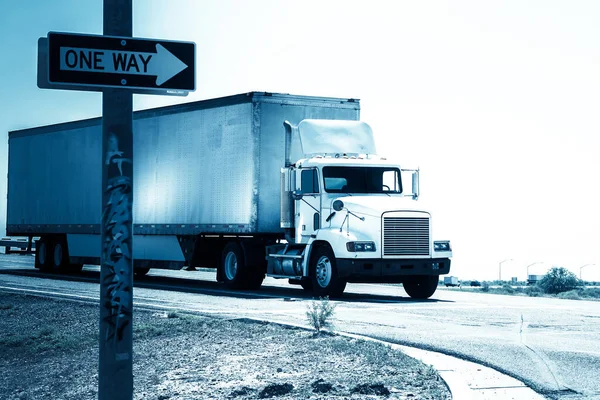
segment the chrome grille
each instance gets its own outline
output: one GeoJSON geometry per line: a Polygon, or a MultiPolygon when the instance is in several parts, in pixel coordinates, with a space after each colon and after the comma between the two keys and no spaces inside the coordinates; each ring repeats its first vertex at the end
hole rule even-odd
{"type": "Polygon", "coordinates": [[[429,218],[411,217],[384,217],[383,242],[383,256],[399,256],[416,255],[425,256],[429,255],[429,241],[430,239],[429,218]]]}

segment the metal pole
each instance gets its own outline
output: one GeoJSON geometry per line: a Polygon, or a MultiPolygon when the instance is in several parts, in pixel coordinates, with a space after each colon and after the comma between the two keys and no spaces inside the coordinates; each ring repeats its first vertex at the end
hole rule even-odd
{"type": "Polygon", "coordinates": [[[503,281],[501,279],[501,267],[503,263],[509,261],[514,261],[511,259],[506,259],[502,261],[499,264],[499,281],[503,281]]]}
{"type": "Polygon", "coordinates": [[[501,281],[501,268],[502,262],[500,262],[499,265],[499,281],[501,281]]]}
{"type": "Polygon", "coordinates": [[[582,280],[582,269],[587,266],[597,265],[595,264],[591,263],[593,264],[586,264],[580,267],[580,280],[582,280]]]}
{"type": "MultiPolygon", "coordinates": [[[[133,266],[132,243],[133,155],[132,112],[132,93],[125,89],[104,89],[102,101],[102,191],[101,258],[99,359],[99,378],[98,399],[103,400],[131,400],[133,395],[132,348],[133,266]]],[[[103,34],[108,36],[132,37],[132,0],[103,0],[103,34]]]]}

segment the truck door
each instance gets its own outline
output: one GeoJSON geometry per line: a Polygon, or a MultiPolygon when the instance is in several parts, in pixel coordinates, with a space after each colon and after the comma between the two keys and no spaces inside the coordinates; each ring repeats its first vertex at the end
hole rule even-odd
{"type": "Polygon", "coordinates": [[[321,199],[318,172],[317,168],[306,168],[297,170],[298,175],[295,182],[300,182],[300,190],[302,194],[302,198],[295,201],[295,208],[296,212],[295,216],[296,238],[296,243],[306,243],[310,237],[320,226],[321,199]]]}

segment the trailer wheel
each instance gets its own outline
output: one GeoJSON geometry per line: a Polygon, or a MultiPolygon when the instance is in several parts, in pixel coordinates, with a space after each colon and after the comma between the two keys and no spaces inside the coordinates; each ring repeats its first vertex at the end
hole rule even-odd
{"type": "Polygon", "coordinates": [[[230,241],[225,247],[222,253],[221,271],[221,275],[226,286],[232,289],[239,289],[244,288],[244,284],[248,282],[244,282],[246,266],[243,252],[239,244],[230,241]]]}
{"type": "Polygon", "coordinates": [[[35,263],[35,268],[37,268],[41,271],[45,272],[49,272],[53,269],[50,263],[49,254],[48,248],[50,247],[48,241],[46,237],[42,237],[36,242],[35,263]]]}
{"type": "Polygon", "coordinates": [[[338,277],[335,257],[329,246],[320,246],[315,248],[312,252],[310,260],[310,273],[313,292],[315,297],[341,297],[347,283],[338,277]]]}
{"type": "Polygon", "coordinates": [[[431,276],[417,276],[403,282],[404,289],[408,295],[412,298],[419,299],[426,299],[432,296],[435,292],[437,288],[438,284],[439,277],[435,275],[431,276]]]}
{"type": "Polygon", "coordinates": [[[68,250],[65,241],[58,237],[53,243],[51,247],[52,250],[50,264],[54,270],[58,270],[61,272],[72,272],[70,268],[68,250]]]}

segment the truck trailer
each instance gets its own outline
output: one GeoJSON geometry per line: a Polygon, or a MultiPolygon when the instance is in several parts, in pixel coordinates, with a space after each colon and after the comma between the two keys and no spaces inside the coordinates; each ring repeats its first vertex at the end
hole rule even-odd
{"type": "MultiPolygon", "coordinates": [[[[180,269],[186,266],[217,268],[217,280],[234,289],[259,289],[265,276],[286,279],[319,297],[342,295],[347,282],[401,283],[412,298],[429,298],[436,290],[439,276],[450,272],[451,247],[448,240],[433,241],[430,213],[418,207],[419,170],[404,168],[376,154],[372,129],[360,119],[360,100],[255,92],[140,111],[133,115],[134,160],[133,221],[134,274],[144,275],[152,268],[180,269]]],[[[7,235],[37,237],[35,267],[45,271],[79,271],[84,264],[99,265],[101,250],[101,117],[9,132],[7,235]]]]}

